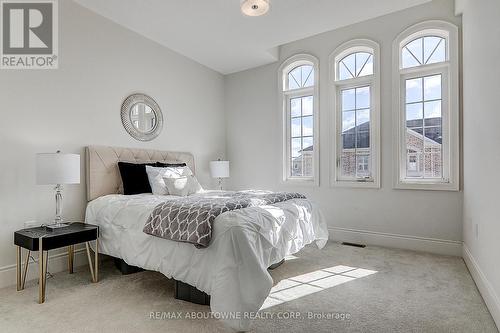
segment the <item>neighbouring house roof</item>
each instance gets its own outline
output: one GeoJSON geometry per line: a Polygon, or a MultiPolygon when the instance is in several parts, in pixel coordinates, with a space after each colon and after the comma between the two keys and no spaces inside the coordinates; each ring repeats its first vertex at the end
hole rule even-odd
{"type": "Polygon", "coordinates": [[[299,151],[300,152],[314,151],[313,150],[313,145],[312,145],[310,146],[309,146],[299,151]]]}
{"type": "MultiPolygon", "coordinates": [[[[343,148],[345,149],[356,148],[356,138],[357,140],[357,148],[369,148],[370,144],[369,129],[370,131],[370,122],[366,122],[342,132],[343,140],[343,148]],[[355,137],[357,132],[357,138],[355,137]]],[[[427,142],[433,145],[440,145],[442,142],[442,137],[441,118],[429,118],[425,119],[425,138],[427,142]]],[[[424,119],[407,120],[407,129],[412,132],[417,136],[421,138],[423,137],[423,132],[422,127],[424,119]]]]}
{"type": "MultiPolygon", "coordinates": [[[[370,122],[366,122],[342,132],[343,144],[343,149],[352,149],[356,147],[356,133],[357,135],[357,148],[370,148],[370,122]]],[[[426,130],[425,137],[427,144],[432,145],[442,145],[442,135],[441,118],[435,117],[437,118],[429,118],[425,119],[425,126],[426,130]]],[[[424,121],[423,119],[407,120],[407,130],[410,135],[413,135],[419,138],[423,138],[423,133],[422,126],[424,121]]],[[[299,151],[300,152],[304,152],[313,151],[313,146],[311,145],[299,151]]]]}
{"type": "MultiPolygon", "coordinates": [[[[419,139],[420,140],[424,139],[426,143],[426,147],[440,147],[441,145],[442,144],[426,137],[414,130],[409,128],[407,128],[407,133],[419,139]]],[[[412,147],[413,150],[416,147],[412,147]]]]}
{"type": "MultiPolygon", "coordinates": [[[[425,135],[426,139],[431,141],[435,144],[442,144],[442,135],[441,118],[435,117],[437,118],[429,118],[425,119],[425,135]]],[[[417,119],[413,120],[407,120],[407,128],[417,133],[422,137],[424,133],[422,129],[423,125],[423,119],[417,119]]]]}
{"type": "Polygon", "coordinates": [[[342,135],[343,149],[351,149],[356,148],[356,139],[357,141],[357,148],[370,148],[370,122],[366,122],[354,127],[353,127],[343,132],[342,135]],[[357,132],[357,138],[355,137],[357,132]]]}

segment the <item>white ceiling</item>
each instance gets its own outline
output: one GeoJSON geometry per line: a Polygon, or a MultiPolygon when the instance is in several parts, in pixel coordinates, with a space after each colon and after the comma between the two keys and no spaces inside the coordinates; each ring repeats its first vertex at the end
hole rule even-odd
{"type": "Polygon", "coordinates": [[[101,15],[169,48],[223,74],[231,73],[271,63],[278,59],[278,46],[320,33],[431,1],[432,0],[270,0],[271,8],[266,15],[259,17],[247,17],[240,13],[240,0],[75,0],[76,2],[101,15]]]}

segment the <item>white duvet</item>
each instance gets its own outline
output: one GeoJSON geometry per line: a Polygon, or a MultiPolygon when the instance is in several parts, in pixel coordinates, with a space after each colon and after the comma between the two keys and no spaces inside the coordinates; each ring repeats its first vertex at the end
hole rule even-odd
{"type": "Polygon", "coordinates": [[[115,257],[122,258],[127,264],[162,273],[168,277],[185,282],[211,295],[211,311],[219,313],[222,317],[239,318],[224,320],[231,327],[240,331],[249,329],[250,321],[245,313],[254,313],[258,311],[268,295],[273,284],[272,278],[266,269],[271,265],[280,261],[286,256],[297,252],[306,245],[315,241],[319,249],[324,246],[328,238],[327,226],[317,206],[306,199],[294,199],[268,206],[252,207],[226,212],[215,218],[212,241],[206,249],[198,249],[190,244],[176,242],[148,235],[142,231],[147,218],[156,205],[164,201],[180,198],[173,196],[157,196],[150,194],[139,195],[107,195],[94,200],[87,205],[86,222],[100,226],[100,252],[115,257]],[[240,311],[240,316],[226,315],[240,311]]]}

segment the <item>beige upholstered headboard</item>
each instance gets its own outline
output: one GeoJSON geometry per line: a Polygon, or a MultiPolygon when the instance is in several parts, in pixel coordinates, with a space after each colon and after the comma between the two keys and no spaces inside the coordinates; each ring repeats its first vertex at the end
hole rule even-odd
{"type": "Polygon", "coordinates": [[[194,157],[191,153],[181,152],[174,152],[132,148],[127,148],[103,146],[89,146],[85,148],[86,158],[86,172],[87,200],[90,201],[104,195],[123,193],[123,187],[120,174],[117,163],[120,161],[139,163],[156,162],[156,161],[168,163],[186,163],[194,173],[195,172],[194,157]]]}

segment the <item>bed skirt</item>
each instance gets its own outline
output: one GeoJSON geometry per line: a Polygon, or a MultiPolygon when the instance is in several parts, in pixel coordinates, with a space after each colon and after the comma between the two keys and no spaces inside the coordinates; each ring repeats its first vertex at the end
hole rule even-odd
{"type": "MultiPolygon", "coordinates": [[[[186,301],[197,304],[204,305],[210,305],[210,295],[206,294],[206,293],[199,290],[195,287],[183,282],[174,279],[174,298],[177,299],[186,301]]],[[[126,275],[144,271],[142,268],[134,266],[128,265],[123,259],[112,257],[116,267],[123,274],[121,275],[126,275]]],[[[270,266],[268,269],[271,270],[275,269],[284,263],[285,259],[281,260],[281,261],[270,266]]]]}

